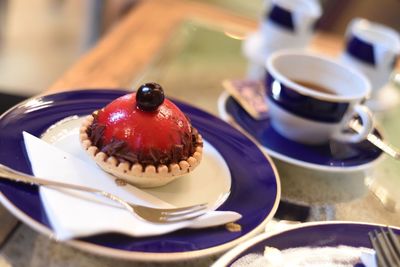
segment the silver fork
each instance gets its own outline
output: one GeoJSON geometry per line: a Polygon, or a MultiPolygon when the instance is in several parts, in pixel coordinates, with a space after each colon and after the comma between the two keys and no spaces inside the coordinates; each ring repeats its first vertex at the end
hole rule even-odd
{"type": "Polygon", "coordinates": [[[377,262],[379,267],[400,267],[400,243],[399,239],[395,233],[388,226],[386,230],[382,228],[379,232],[376,230],[368,233],[371,243],[376,253],[377,262]]]}
{"type": "Polygon", "coordinates": [[[23,173],[10,168],[4,165],[0,164],[0,179],[2,178],[18,182],[21,182],[33,185],[37,185],[50,187],[70,189],[79,191],[88,192],[105,197],[115,202],[133,214],[137,215],[144,220],[156,223],[170,223],[193,219],[202,215],[206,212],[207,207],[206,203],[190,206],[178,208],[165,209],[148,207],[140,205],[132,204],[110,193],[100,190],[83,186],[52,181],[40,178],[23,173]]]}

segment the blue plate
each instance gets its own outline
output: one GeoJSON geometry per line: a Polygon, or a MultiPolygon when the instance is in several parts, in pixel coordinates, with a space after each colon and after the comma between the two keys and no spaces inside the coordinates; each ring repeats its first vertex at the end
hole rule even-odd
{"type": "MultiPolygon", "coordinates": [[[[144,238],[135,238],[119,234],[109,234],[99,235],[68,242],[74,246],[104,255],[129,259],[160,261],[186,259],[199,257],[224,251],[261,231],[266,223],[275,213],[280,195],[280,186],[276,171],[270,160],[264,155],[252,141],[226,123],[215,117],[190,105],[178,101],[174,101],[190,118],[193,124],[201,133],[205,139],[215,147],[224,158],[231,172],[232,184],[229,198],[217,209],[235,211],[242,214],[243,218],[237,222],[241,225],[241,232],[230,232],[224,226],[205,229],[193,230],[186,229],[160,236],[144,238]]],[[[61,93],[30,99],[14,107],[0,117],[0,162],[22,172],[32,173],[29,161],[25,149],[22,135],[22,131],[26,131],[38,137],[52,125],[64,118],[74,115],[86,115],[97,109],[101,108],[116,98],[128,92],[120,90],[81,90],[61,93]]],[[[17,217],[40,232],[51,235],[51,228],[39,196],[37,187],[4,180],[0,182],[0,197],[3,204],[17,217]]]]}
{"type": "MultiPolygon", "coordinates": [[[[233,119],[233,121],[259,142],[269,155],[270,155],[283,161],[307,168],[325,171],[330,171],[334,172],[363,170],[373,165],[382,156],[382,151],[367,141],[354,144],[345,144],[336,142],[332,142],[320,145],[307,145],[295,142],[284,137],[277,133],[272,127],[269,119],[255,120],[247,113],[233,97],[224,94],[220,96],[219,107],[221,117],[226,120],[233,119]]],[[[379,132],[375,129],[375,133],[380,137],[379,132]]]]}
{"type": "MultiPolygon", "coordinates": [[[[251,253],[263,254],[265,246],[274,247],[281,250],[290,248],[303,247],[310,247],[337,246],[342,245],[354,247],[360,247],[373,248],[369,241],[368,232],[374,230],[378,230],[382,225],[346,222],[321,222],[319,223],[310,223],[302,224],[292,229],[288,230],[273,235],[267,233],[256,237],[231,250],[221,257],[215,264],[215,266],[229,266],[241,257],[251,253]]],[[[396,234],[400,234],[400,228],[392,228],[396,234]]]]}

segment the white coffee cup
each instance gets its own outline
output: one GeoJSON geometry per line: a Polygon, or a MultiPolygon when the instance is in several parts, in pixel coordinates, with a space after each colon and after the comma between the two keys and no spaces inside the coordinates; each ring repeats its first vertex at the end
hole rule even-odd
{"type": "Polygon", "coordinates": [[[266,46],[273,50],[274,49],[297,48],[302,48],[307,46],[314,31],[316,21],[319,19],[322,14],[322,10],[318,0],[272,0],[270,5],[267,6],[264,18],[260,21],[260,31],[266,46]]]}
{"type": "Polygon", "coordinates": [[[266,6],[264,16],[260,22],[259,30],[248,37],[243,44],[243,52],[249,62],[248,74],[248,78],[253,79],[263,79],[265,72],[264,66],[267,58],[272,53],[282,49],[302,49],[306,48],[310,41],[313,34],[316,22],[322,14],[321,6],[317,0],[270,0],[266,6]]]}
{"type": "Polygon", "coordinates": [[[372,113],[362,103],[370,94],[370,83],[362,74],[335,61],[324,56],[300,51],[286,50],[276,52],[269,57],[266,64],[267,72],[265,80],[267,102],[272,125],[276,131],[286,138],[299,142],[309,144],[321,144],[333,139],[344,142],[361,142],[373,129],[373,120],[372,113]],[[358,115],[363,125],[361,132],[355,133],[347,131],[349,121],[358,115]],[[315,90],[320,86],[325,90],[315,90]]]}
{"type": "Polygon", "coordinates": [[[344,51],[341,56],[341,61],[345,64],[354,68],[362,72],[370,81],[372,88],[372,98],[376,97],[378,91],[386,85],[395,66],[396,60],[400,53],[400,38],[398,33],[393,29],[384,25],[372,22],[365,19],[357,18],[352,20],[347,28],[346,37],[346,46],[344,51]]]}

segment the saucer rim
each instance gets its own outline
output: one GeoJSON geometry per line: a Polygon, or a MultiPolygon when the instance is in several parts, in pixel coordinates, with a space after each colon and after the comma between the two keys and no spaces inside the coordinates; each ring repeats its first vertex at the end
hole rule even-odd
{"type": "MultiPolygon", "coordinates": [[[[265,240],[276,236],[281,234],[285,232],[296,231],[300,230],[304,228],[312,227],[316,227],[326,225],[338,225],[371,226],[379,226],[384,227],[388,226],[388,225],[377,223],[364,222],[356,221],[320,221],[316,222],[311,222],[301,223],[296,225],[292,225],[287,228],[279,229],[268,232],[263,233],[241,244],[230,250],[221,256],[211,267],[226,266],[233,263],[234,259],[247,250],[253,246],[265,240]]],[[[389,225],[389,227],[400,231],[400,227],[389,225]]]]}
{"type": "Polygon", "coordinates": [[[231,96],[228,92],[224,91],[219,95],[217,103],[219,116],[222,120],[233,125],[260,147],[260,149],[272,157],[287,163],[313,170],[320,171],[330,172],[335,173],[346,173],[353,172],[364,171],[371,168],[383,160],[386,154],[383,152],[375,159],[366,163],[354,166],[345,167],[331,166],[322,165],[308,162],[292,158],[288,156],[275,151],[268,148],[259,143],[253,136],[245,131],[226,110],[225,106],[227,99],[231,96]]]}

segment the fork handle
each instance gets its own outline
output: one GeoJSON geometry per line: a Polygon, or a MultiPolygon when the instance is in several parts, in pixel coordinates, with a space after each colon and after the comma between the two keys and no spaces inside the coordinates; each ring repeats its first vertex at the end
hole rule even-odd
{"type": "Polygon", "coordinates": [[[0,164],[0,178],[2,178],[18,182],[20,182],[33,185],[48,186],[62,187],[63,188],[87,192],[96,193],[102,192],[102,191],[92,188],[82,186],[78,185],[70,184],[48,180],[23,173],[10,168],[4,165],[0,164]]]}
{"type": "Polygon", "coordinates": [[[105,197],[118,203],[133,213],[133,206],[138,206],[133,204],[128,203],[116,196],[110,193],[96,189],[88,187],[73,184],[69,184],[60,182],[47,180],[23,173],[10,168],[0,163],[0,179],[6,179],[18,182],[27,183],[25,184],[44,186],[63,188],[92,193],[105,197]]]}

